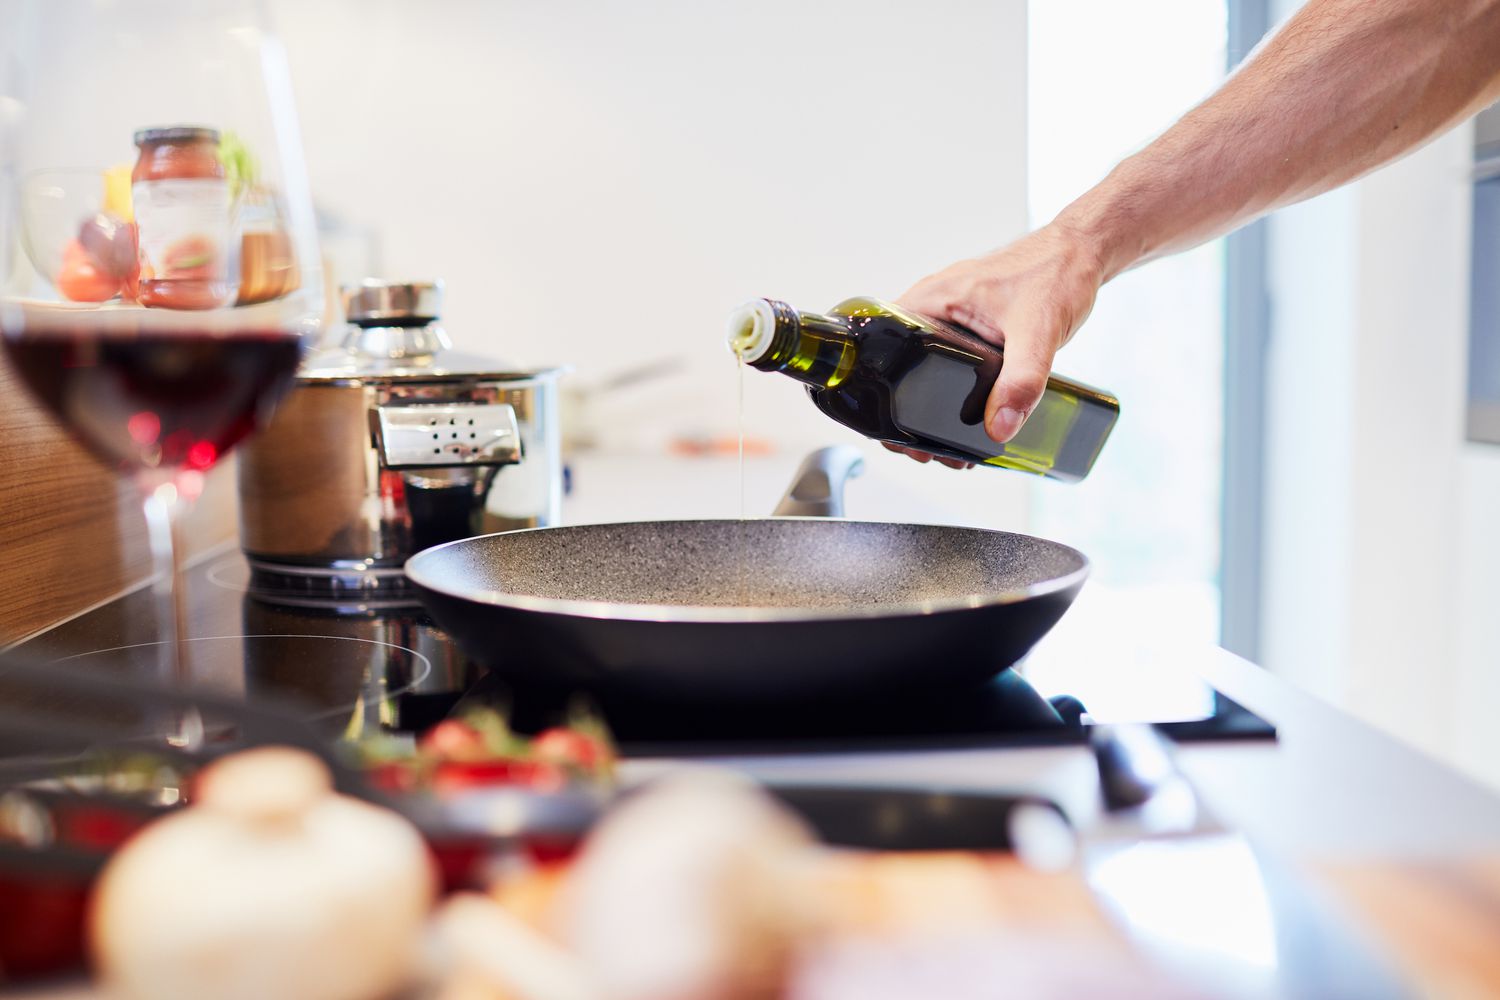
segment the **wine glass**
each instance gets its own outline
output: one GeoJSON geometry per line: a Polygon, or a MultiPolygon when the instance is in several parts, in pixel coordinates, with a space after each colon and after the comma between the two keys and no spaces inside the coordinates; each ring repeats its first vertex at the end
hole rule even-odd
{"type": "MultiPolygon", "coordinates": [[[[202,491],[206,471],[267,419],[317,328],[322,310],[320,258],[284,55],[270,32],[263,4],[246,0],[15,0],[0,11],[0,339],[25,385],[101,462],[134,480],[142,497],[154,567],[164,676],[189,682],[176,532],[178,518],[202,491]]],[[[180,724],[174,740],[192,741],[191,725],[180,724]]]]}

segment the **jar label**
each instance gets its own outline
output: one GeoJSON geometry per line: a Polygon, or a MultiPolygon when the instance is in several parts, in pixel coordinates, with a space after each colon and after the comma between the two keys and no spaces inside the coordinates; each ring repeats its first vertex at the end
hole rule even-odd
{"type": "Polygon", "coordinates": [[[132,186],[132,196],[138,231],[141,279],[225,281],[232,272],[233,237],[237,228],[227,181],[222,178],[183,178],[139,181],[132,186]]]}

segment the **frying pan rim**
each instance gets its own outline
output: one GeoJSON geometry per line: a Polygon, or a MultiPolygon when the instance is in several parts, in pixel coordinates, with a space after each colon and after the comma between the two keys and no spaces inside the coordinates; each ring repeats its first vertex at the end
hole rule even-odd
{"type": "Polygon", "coordinates": [[[749,518],[719,517],[610,522],[514,529],[440,543],[412,555],[403,566],[408,579],[421,590],[486,606],[599,620],[681,623],[747,624],[820,622],[918,617],[1019,603],[1080,586],[1090,573],[1090,562],[1082,552],[1063,543],[998,529],[911,522],[885,522],[811,516],[774,516],[749,518]],[[1063,550],[1080,561],[1076,570],[1026,587],[972,596],[901,604],[854,605],[836,608],[747,607],[626,603],[543,597],[440,585],[424,575],[420,561],[431,553],[500,536],[564,530],[573,528],[684,525],[743,520],[836,523],[877,527],[914,527],[1024,538],[1063,550]]]}

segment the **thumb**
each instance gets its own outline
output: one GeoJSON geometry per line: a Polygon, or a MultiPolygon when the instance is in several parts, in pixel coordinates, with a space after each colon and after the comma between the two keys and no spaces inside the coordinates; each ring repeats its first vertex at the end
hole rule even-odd
{"type": "Polygon", "coordinates": [[[1046,387],[1056,349],[1057,338],[1034,321],[1005,330],[1003,366],[988,398],[985,413],[986,431],[993,439],[1002,443],[1010,441],[1040,402],[1046,387]]]}

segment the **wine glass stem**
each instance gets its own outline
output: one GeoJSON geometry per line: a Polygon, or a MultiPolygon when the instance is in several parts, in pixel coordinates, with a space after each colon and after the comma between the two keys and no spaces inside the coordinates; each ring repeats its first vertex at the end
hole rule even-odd
{"type": "MultiPolygon", "coordinates": [[[[153,588],[157,609],[159,681],[175,687],[189,687],[192,681],[190,664],[185,642],[186,636],[185,594],[181,584],[180,519],[190,503],[174,479],[142,478],[140,483],[153,567],[153,588]]],[[[178,746],[196,746],[202,737],[202,721],[195,711],[173,713],[168,722],[168,741],[178,746]]]]}

